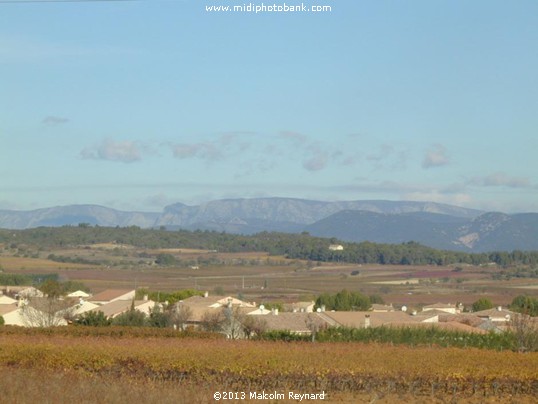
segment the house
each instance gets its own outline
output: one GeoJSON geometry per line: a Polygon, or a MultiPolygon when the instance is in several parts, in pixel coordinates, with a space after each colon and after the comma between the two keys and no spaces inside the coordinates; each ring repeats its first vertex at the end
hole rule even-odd
{"type": "Polygon", "coordinates": [[[358,328],[363,328],[376,327],[397,324],[417,323],[421,320],[402,311],[384,312],[373,312],[369,311],[365,312],[360,312],[342,311],[340,312],[323,312],[319,313],[330,325],[335,326],[358,328]]]}
{"type": "Polygon", "coordinates": [[[439,310],[427,310],[429,311],[425,311],[417,313],[413,312],[413,317],[420,323],[438,323],[439,321],[439,316],[446,315],[447,313],[443,311],[439,310]]]}
{"type": "Polygon", "coordinates": [[[248,314],[251,312],[258,311],[258,314],[262,314],[263,310],[261,311],[254,303],[250,303],[228,296],[224,297],[220,296],[209,296],[207,293],[203,296],[193,296],[177,303],[174,309],[179,310],[181,306],[189,309],[191,314],[189,320],[189,324],[199,324],[207,313],[217,312],[220,309],[228,307],[237,308],[244,314],[248,314]]]}
{"type": "Polygon", "coordinates": [[[32,286],[2,286],[1,289],[5,295],[9,295],[16,298],[22,298],[43,297],[44,295],[40,290],[32,286]]]}
{"type": "Polygon", "coordinates": [[[306,301],[304,302],[297,302],[286,304],[284,306],[284,311],[289,312],[303,312],[310,313],[314,311],[315,302],[313,301],[306,301]]]}
{"type": "Polygon", "coordinates": [[[0,298],[0,305],[9,305],[16,304],[17,302],[17,300],[10,297],[9,296],[1,295],[0,298]]]}
{"type": "Polygon", "coordinates": [[[77,316],[101,306],[100,306],[96,304],[85,300],[81,298],[79,301],[79,303],[75,306],[74,315],[77,316]]]}
{"type": "Polygon", "coordinates": [[[461,309],[455,305],[448,303],[449,304],[439,303],[435,303],[435,304],[424,306],[422,310],[424,312],[432,310],[438,310],[438,311],[452,314],[456,314],[461,312],[461,309]]]}
{"type": "Polygon", "coordinates": [[[105,316],[110,318],[114,318],[130,310],[134,305],[134,309],[143,313],[148,316],[158,303],[151,300],[139,300],[135,301],[131,300],[115,300],[110,302],[96,307],[88,311],[95,312],[102,312],[105,316]]]}
{"type": "Polygon", "coordinates": [[[499,307],[491,309],[475,312],[473,314],[478,317],[482,319],[488,320],[495,323],[505,323],[510,321],[513,317],[515,313],[509,310],[503,309],[500,305],[499,307]]]}
{"type": "Polygon", "coordinates": [[[484,319],[477,316],[473,313],[463,313],[452,315],[454,314],[443,313],[438,316],[440,323],[449,322],[457,322],[477,328],[482,326],[487,320],[484,319]]]}
{"type": "Polygon", "coordinates": [[[101,292],[89,298],[88,300],[93,303],[102,305],[111,302],[119,300],[130,301],[135,299],[136,290],[120,289],[108,289],[101,292]]]}
{"type": "Polygon", "coordinates": [[[391,305],[376,304],[372,304],[371,311],[376,312],[390,312],[395,311],[395,310],[391,303],[391,305]]]}
{"type": "Polygon", "coordinates": [[[247,315],[267,315],[272,313],[272,310],[267,309],[263,306],[265,305],[260,305],[258,309],[254,310],[248,310],[247,315]]]}
{"type": "Polygon", "coordinates": [[[83,291],[79,290],[76,291],[68,294],[67,297],[72,297],[85,298],[89,298],[90,296],[89,294],[83,291]]]}
{"type": "Polygon", "coordinates": [[[288,313],[281,313],[275,312],[274,314],[270,314],[263,317],[266,331],[288,331],[295,334],[306,335],[310,335],[314,331],[331,326],[319,313],[308,313],[304,312],[288,313]]]}
{"type": "Polygon", "coordinates": [[[25,326],[24,320],[21,314],[21,310],[17,304],[2,304],[0,307],[0,314],[4,319],[4,324],[7,325],[25,326]]]}
{"type": "Polygon", "coordinates": [[[23,300],[19,302],[19,311],[25,326],[32,327],[42,327],[63,326],[69,324],[67,319],[72,318],[74,310],[74,303],[73,299],[55,299],[44,297],[34,297],[29,300],[23,300]]]}
{"type": "Polygon", "coordinates": [[[337,244],[332,244],[330,245],[329,246],[329,250],[332,251],[343,251],[344,249],[345,248],[341,245],[337,244]]]}

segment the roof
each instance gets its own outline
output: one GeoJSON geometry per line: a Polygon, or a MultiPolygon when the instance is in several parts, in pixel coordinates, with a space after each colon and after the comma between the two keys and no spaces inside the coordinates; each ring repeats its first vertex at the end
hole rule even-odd
{"type": "Polygon", "coordinates": [[[492,308],[494,309],[483,310],[472,313],[476,316],[480,317],[497,318],[503,317],[506,318],[506,316],[513,316],[515,313],[509,310],[501,308],[492,308]]]}
{"type": "Polygon", "coordinates": [[[424,306],[423,309],[448,309],[446,308],[455,309],[456,307],[457,306],[449,303],[448,304],[442,303],[441,303],[435,303],[435,304],[424,306]]]}
{"type": "Polygon", "coordinates": [[[341,326],[356,328],[365,328],[365,319],[368,314],[370,317],[370,326],[375,327],[395,323],[420,322],[417,318],[400,311],[386,312],[343,312],[323,312],[323,314],[331,319],[341,326]]]}
{"type": "Polygon", "coordinates": [[[76,305],[74,315],[78,315],[91,310],[98,307],[103,307],[96,304],[87,301],[83,301],[83,302],[76,305]]]}
{"type": "Polygon", "coordinates": [[[437,309],[431,309],[429,310],[423,311],[416,313],[415,317],[428,317],[430,318],[436,315],[442,315],[451,314],[443,310],[437,309]]]}
{"type": "Polygon", "coordinates": [[[247,313],[256,310],[256,306],[250,303],[244,302],[230,296],[225,297],[219,296],[209,296],[205,297],[201,296],[192,296],[176,304],[179,306],[183,306],[188,307],[191,311],[190,321],[201,321],[205,313],[215,310],[221,309],[227,306],[229,299],[234,307],[244,308],[247,313]]]}
{"type": "Polygon", "coordinates": [[[390,305],[378,304],[372,304],[371,310],[374,311],[382,311],[386,312],[391,311],[395,311],[394,307],[390,305]]]}
{"type": "Polygon", "coordinates": [[[17,310],[18,308],[17,304],[1,304],[0,307],[0,315],[2,315],[2,316],[17,310]]]}
{"type": "Polygon", "coordinates": [[[17,302],[17,300],[12,298],[8,296],[3,295],[1,296],[0,297],[0,305],[9,305],[17,302]]]}
{"type": "Polygon", "coordinates": [[[316,313],[303,313],[300,312],[296,313],[280,313],[277,315],[266,315],[262,317],[266,325],[268,331],[274,330],[287,331],[298,333],[310,334],[312,325],[313,325],[319,328],[329,325],[323,318],[316,313]]]}
{"type": "Polygon", "coordinates": [[[66,296],[71,297],[81,297],[86,298],[90,296],[89,294],[83,291],[79,290],[76,291],[71,293],[70,293],[66,296]]]}
{"type": "Polygon", "coordinates": [[[313,311],[313,306],[314,308],[315,302],[313,301],[301,301],[303,302],[298,302],[288,303],[284,304],[284,311],[288,312],[297,311],[306,311],[308,310],[313,311]]]}
{"type": "Polygon", "coordinates": [[[116,299],[120,298],[125,295],[135,292],[134,290],[124,289],[108,289],[104,291],[97,294],[93,296],[88,300],[93,301],[100,301],[109,302],[116,299]]]}
{"type": "Polygon", "coordinates": [[[444,314],[439,315],[439,322],[457,322],[468,325],[473,327],[477,327],[484,323],[484,319],[481,318],[475,315],[470,313],[452,314],[446,313],[442,313],[444,314]]]}
{"type": "MultiPolygon", "coordinates": [[[[118,315],[129,310],[132,306],[133,302],[132,300],[117,300],[101,305],[89,311],[99,312],[103,312],[106,317],[113,317],[118,315]]],[[[155,305],[155,302],[148,300],[139,300],[134,302],[135,309],[140,306],[147,304],[155,305]]]]}
{"type": "Polygon", "coordinates": [[[207,297],[196,295],[183,300],[182,303],[190,306],[199,305],[205,307],[221,307],[226,306],[230,301],[234,306],[237,305],[247,307],[255,307],[255,305],[251,303],[245,302],[231,296],[207,296],[207,297]]]}

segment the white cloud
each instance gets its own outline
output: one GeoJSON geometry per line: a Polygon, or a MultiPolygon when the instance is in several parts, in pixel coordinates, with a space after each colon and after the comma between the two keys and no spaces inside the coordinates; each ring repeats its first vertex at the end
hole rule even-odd
{"type": "Polygon", "coordinates": [[[55,116],[47,116],[42,120],[42,124],[49,126],[54,126],[64,124],[70,121],[69,120],[69,119],[63,117],[55,116]]]}
{"type": "Polygon", "coordinates": [[[83,159],[89,159],[111,161],[129,163],[141,160],[142,156],[141,155],[140,147],[135,141],[115,141],[109,139],[105,140],[99,145],[95,147],[89,147],[82,150],[80,154],[83,159]]]}
{"type": "Polygon", "coordinates": [[[303,161],[303,166],[306,170],[311,171],[318,171],[323,169],[327,166],[328,160],[328,158],[326,154],[322,153],[318,153],[307,159],[307,160],[303,161]]]}
{"type": "Polygon", "coordinates": [[[180,159],[198,158],[202,160],[211,161],[219,160],[223,159],[224,155],[220,149],[215,143],[194,143],[190,144],[186,143],[180,144],[171,144],[170,146],[174,157],[180,159]]]}
{"type": "Polygon", "coordinates": [[[425,169],[436,167],[440,167],[449,164],[450,160],[447,154],[447,150],[443,145],[437,144],[434,145],[427,151],[422,163],[422,167],[425,169]]]}
{"type": "Polygon", "coordinates": [[[520,177],[514,177],[510,176],[505,173],[501,172],[497,172],[484,177],[476,177],[470,180],[469,183],[471,185],[487,187],[498,187],[521,188],[528,188],[531,186],[530,182],[528,178],[520,177]]]}

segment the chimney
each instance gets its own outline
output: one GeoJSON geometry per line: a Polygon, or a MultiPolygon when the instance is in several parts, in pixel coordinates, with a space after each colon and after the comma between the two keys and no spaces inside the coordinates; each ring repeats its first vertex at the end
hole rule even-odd
{"type": "Polygon", "coordinates": [[[502,306],[498,306],[497,309],[497,311],[500,311],[498,312],[502,311],[502,306]]]}
{"type": "Polygon", "coordinates": [[[206,298],[210,295],[209,294],[208,291],[205,291],[203,297],[206,298]]]}
{"type": "Polygon", "coordinates": [[[321,312],[325,312],[326,310],[326,306],[325,305],[321,305],[321,312]]]}
{"type": "Polygon", "coordinates": [[[371,315],[367,314],[365,316],[365,321],[364,323],[365,329],[370,328],[371,324],[370,320],[370,316],[371,315]]]}
{"type": "Polygon", "coordinates": [[[147,294],[143,296],[143,300],[146,301],[148,301],[149,298],[147,294]]]}

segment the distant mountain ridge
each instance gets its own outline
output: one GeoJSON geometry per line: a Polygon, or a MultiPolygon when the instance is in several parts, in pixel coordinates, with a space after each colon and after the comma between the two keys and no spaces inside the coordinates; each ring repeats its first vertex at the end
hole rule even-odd
{"type": "Polygon", "coordinates": [[[128,212],[95,205],[72,205],[25,211],[0,210],[0,228],[19,229],[47,226],[77,225],[81,223],[103,226],[136,226],[147,228],[164,226],[168,229],[211,230],[233,233],[251,234],[263,231],[294,232],[307,231],[316,236],[333,237],[345,241],[368,241],[384,243],[398,243],[413,241],[436,248],[474,252],[485,251],[538,250],[538,213],[508,214],[482,211],[432,202],[367,200],[357,201],[329,202],[288,198],[254,198],[250,199],[229,199],[212,201],[194,206],[178,203],[165,207],[162,212],[128,212]]]}
{"type": "Polygon", "coordinates": [[[97,205],[69,205],[26,211],[0,210],[0,228],[19,229],[33,228],[43,226],[52,226],[77,225],[80,223],[87,223],[92,225],[109,226],[121,226],[121,227],[134,225],[142,227],[152,227],[160,214],[158,213],[136,212],[129,212],[121,211],[97,205]]]}

